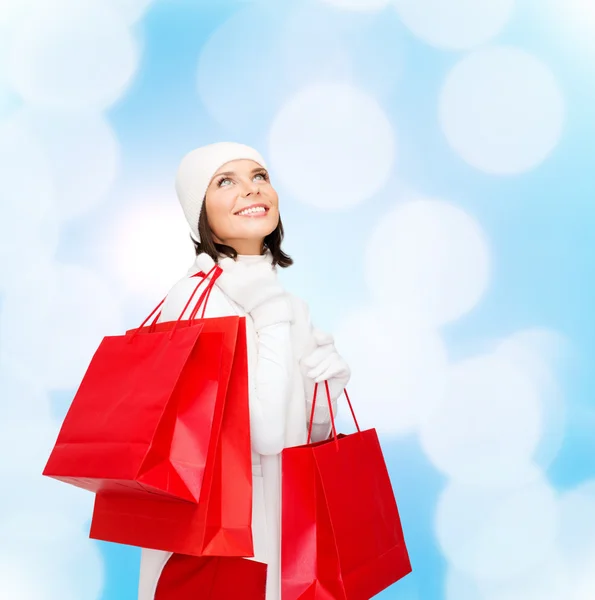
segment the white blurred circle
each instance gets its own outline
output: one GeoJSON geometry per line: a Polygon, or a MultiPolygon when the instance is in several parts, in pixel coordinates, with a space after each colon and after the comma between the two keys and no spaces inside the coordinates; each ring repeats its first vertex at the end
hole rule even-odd
{"type": "MultiPolygon", "coordinates": [[[[33,372],[28,371],[8,360],[3,360],[0,364],[0,420],[10,421],[14,419],[21,419],[26,417],[39,419],[46,421],[51,420],[51,406],[50,399],[44,388],[39,384],[33,372]]],[[[3,465],[0,461],[0,471],[3,465]]]]}
{"type": "Polygon", "coordinates": [[[2,404],[0,414],[2,420],[0,426],[0,450],[12,459],[0,462],[0,475],[4,481],[11,481],[0,498],[0,512],[5,515],[10,515],[19,511],[28,510],[36,511],[39,507],[39,498],[43,498],[44,510],[67,514],[71,524],[77,527],[84,526],[90,519],[93,511],[94,495],[88,491],[42,475],[45,466],[57,439],[60,424],[54,420],[47,418],[39,411],[29,405],[29,417],[20,416],[12,417],[13,412],[2,404]]]}
{"type": "Polygon", "coordinates": [[[24,109],[14,119],[39,141],[49,161],[56,194],[57,209],[61,218],[68,219],[81,216],[97,205],[106,195],[114,183],[118,171],[120,158],[120,147],[115,133],[105,118],[99,114],[37,109],[24,109]]]}
{"type": "Polygon", "coordinates": [[[489,355],[467,360],[450,367],[446,388],[445,400],[422,428],[420,438],[424,451],[435,466],[450,477],[464,483],[488,486],[516,481],[525,476],[542,433],[542,418],[539,391],[528,375],[503,356],[489,355]]]}
{"type": "Polygon", "coordinates": [[[381,305],[390,307],[391,311],[398,311],[425,322],[438,325],[458,319],[476,305],[487,287],[489,276],[489,252],[483,232],[475,220],[459,208],[449,203],[432,200],[418,200],[402,204],[381,218],[368,243],[366,251],[366,282],[374,297],[381,305]]]}
{"type": "Polygon", "coordinates": [[[355,85],[371,92],[375,97],[393,95],[395,83],[402,70],[402,53],[399,40],[395,40],[389,25],[379,21],[367,22],[364,27],[354,27],[351,14],[332,10],[322,2],[318,5],[297,3],[280,8],[282,15],[265,3],[252,3],[235,13],[214,31],[202,47],[197,69],[197,88],[199,96],[210,115],[232,135],[258,136],[270,126],[271,118],[291,96],[306,86],[331,81],[336,84],[355,85]]]}
{"type": "Polygon", "coordinates": [[[30,566],[24,561],[0,554],[0,579],[2,582],[2,590],[4,598],[12,600],[49,600],[46,589],[43,582],[31,572],[30,566]]]}
{"type": "MultiPolygon", "coordinates": [[[[17,419],[5,419],[0,422],[0,451],[3,456],[12,458],[0,462],[0,472],[3,478],[25,475],[41,475],[57,437],[60,425],[49,419],[42,419],[33,412],[28,419],[23,418],[17,419]]],[[[15,490],[19,495],[21,490],[15,490]]]]}
{"type": "Polygon", "coordinates": [[[464,486],[453,482],[449,483],[439,499],[436,514],[436,527],[439,543],[447,559],[455,569],[476,579],[495,581],[515,577],[540,564],[554,549],[558,525],[557,503],[553,489],[543,478],[537,478],[531,484],[516,488],[490,489],[464,486]]]}
{"type": "Polygon", "coordinates": [[[288,73],[287,83],[298,88],[330,80],[346,82],[352,82],[354,75],[354,67],[350,51],[343,30],[337,22],[335,11],[317,10],[314,14],[312,4],[297,5],[281,25],[281,34],[276,52],[279,62],[279,67],[288,73]],[[309,40],[307,44],[299,43],[305,38],[309,40]]]}
{"type": "Polygon", "coordinates": [[[235,135],[239,132],[253,132],[266,127],[271,115],[282,100],[282,83],[278,67],[277,32],[279,25],[274,12],[254,5],[236,12],[216,30],[202,46],[197,71],[197,87],[200,98],[211,116],[235,135]]]}
{"type": "Polygon", "coordinates": [[[275,76],[275,83],[279,86],[284,81],[282,100],[303,88],[318,83],[340,83],[354,85],[378,99],[392,98],[403,71],[404,55],[400,40],[395,35],[390,22],[382,19],[368,19],[354,27],[354,13],[333,10],[321,3],[317,6],[307,3],[296,3],[288,14],[277,25],[278,36],[275,46],[275,64],[280,76],[275,76]],[[308,40],[307,44],[303,43],[304,38],[308,40]]]}
{"type": "Polygon", "coordinates": [[[269,142],[270,160],[276,176],[297,199],[311,205],[327,210],[346,209],[371,198],[387,183],[395,158],[395,141],[391,123],[375,100],[355,87],[339,84],[322,84],[307,87],[290,99],[276,116],[271,128],[269,142]]]}
{"type": "Polygon", "coordinates": [[[7,24],[11,25],[26,17],[32,10],[36,10],[42,0],[2,0],[0,7],[0,27],[7,24]]]}
{"type": "Polygon", "coordinates": [[[137,68],[139,55],[136,43],[123,18],[107,5],[96,0],[57,0],[53,2],[36,5],[36,10],[27,16],[15,33],[9,68],[11,84],[30,105],[59,108],[97,110],[107,108],[122,96],[137,68]]]}
{"type": "Polygon", "coordinates": [[[555,551],[548,557],[544,561],[535,567],[524,572],[517,577],[505,581],[500,584],[482,584],[481,588],[486,600],[559,600],[563,598],[572,598],[573,583],[568,569],[555,551]]]}
{"type": "Polygon", "coordinates": [[[497,35],[509,20],[513,12],[515,0],[450,0],[446,2],[442,0],[394,0],[398,12],[403,22],[417,37],[434,46],[447,49],[466,49],[488,41],[497,35]]]}
{"type": "Polygon", "coordinates": [[[535,567],[527,570],[511,578],[506,578],[501,581],[489,581],[475,580],[471,577],[463,575],[451,569],[447,575],[446,600],[559,600],[563,598],[572,599],[572,584],[565,566],[553,552],[553,556],[548,558],[535,567]]]}
{"type": "Polygon", "coordinates": [[[34,271],[53,256],[58,243],[58,219],[55,204],[55,189],[48,158],[38,140],[27,131],[13,118],[0,124],[0,180],[2,184],[2,198],[0,202],[0,289],[6,289],[13,280],[29,270],[34,271]]]}
{"type": "Polygon", "coordinates": [[[593,0],[549,0],[546,5],[547,9],[544,14],[547,18],[548,26],[554,25],[557,35],[569,45],[569,49],[574,53],[573,58],[575,66],[583,61],[585,66],[592,64],[593,40],[593,33],[595,29],[595,5],[593,0]]]}
{"type": "Polygon", "coordinates": [[[498,353],[502,353],[512,357],[538,380],[549,381],[553,372],[567,357],[570,351],[570,343],[558,332],[551,329],[535,327],[516,331],[499,342],[495,350],[498,353]]]}
{"type": "Polygon", "coordinates": [[[41,551],[47,545],[55,543],[63,544],[69,541],[79,545],[85,541],[84,534],[84,527],[70,519],[67,512],[48,510],[44,507],[38,507],[36,511],[28,509],[15,511],[10,515],[4,515],[0,522],[0,529],[3,538],[13,538],[13,547],[15,554],[27,548],[31,541],[38,542],[41,551]]]}
{"type": "Polygon", "coordinates": [[[559,501],[561,518],[560,531],[560,551],[571,566],[584,571],[589,559],[595,557],[595,479],[583,483],[577,487],[562,494],[559,501]]]}
{"type": "Polygon", "coordinates": [[[91,492],[49,477],[41,476],[42,470],[50,455],[52,445],[48,446],[46,455],[39,454],[39,460],[35,461],[35,466],[43,462],[42,469],[18,473],[13,471],[10,475],[11,486],[0,498],[0,509],[6,514],[12,514],[20,510],[36,510],[39,506],[39,497],[44,499],[43,505],[45,510],[50,511],[62,512],[68,515],[71,522],[78,526],[85,527],[92,518],[95,495],[91,492]]]}
{"type": "Polygon", "coordinates": [[[337,8],[341,9],[357,11],[377,11],[388,6],[391,0],[319,0],[322,2],[337,8]]]}
{"type": "Polygon", "coordinates": [[[187,225],[180,215],[179,208],[174,202],[158,201],[159,197],[167,198],[172,193],[153,189],[140,194],[142,203],[133,200],[128,208],[120,213],[114,221],[113,229],[108,233],[103,243],[103,250],[106,271],[114,277],[125,296],[140,296],[145,297],[156,304],[179,279],[184,276],[194,260],[195,256],[187,225]]]}
{"type": "Polygon", "coordinates": [[[467,575],[461,573],[450,566],[447,571],[446,576],[444,600],[484,600],[481,594],[476,581],[467,575]]]}
{"type": "Polygon", "coordinates": [[[339,325],[336,331],[335,339],[352,371],[349,390],[357,416],[363,427],[375,427],[381,432],[392,434],[404,434],[415,430],[433,411],[442,400],[447,363],[446,351],[442,340],[435,330],[418,326],[406,319],[387,318],[386,314],[379,310],[363,309],[347,316],[339,325]]]}
{"type": "Polygon", "coordinates": [[[500,341],[495,348],[495,353],[514,364],[525,373],[539,394],[541,411],[542,435],[533,456],[533,461],[543,469],[547,469],[559,453],[563,443],[566,431],[567,411],[563,394],[555,374],[563,364],[569,354],[570,344],[562,335],[555,331],[543,328],[520,330],[500,341]]]}
{"type": "Polygon", "coordinates": [[[588,561],[589,567],[575,576],[576,578],[575,589],[571,600],[592,600],[595,596],[595,555],[591,555],[588,561]]]}
{"type": "Polygon", "coordinates": [[[0,359],[6,357],[28,368],[35,373],[40,383],[53,389],[68,389],[78,386],[93,354],[104,336],[119,333],[121,329],[120,309],[110,288],[93,272],[80,267],[55,264],[53,266],[20,281],[7,290],[0,313],[0,359]]]}
{"type": "Polygon", "coordinates": [[[56,512],[39,507],[36,511],[23,511],[14,513],[0,524],[0,538],[10,540],[9,546],[5,549],[0,550],[0,564],[8,563],[14,565],[20,573],[27,573],[31,580],[43,581],[42,595],[35,600],[79,600],[83,598],[91,600],[99,600],[103,589],[104,571],[103,561],[99,547],[93,540],[88,539],[86,531],[81,527],[72,523],[67,512],[63,511],[56,512]]]}
{"type": "Polygon", "coordinates": [[[0,0],[0,83],[6,86],[8,90],[14,93],[12,86],[8,84],[10,80],[8,74],[11,57],[13,50],[14,41],[23,22],[33,14],[37,13],[39,4],[45,0],[0,0]]]}
{"type": "Polygon", "coordinates": [[[563,598],[570,600],[591,600],[595,586],[595,519],[595,480],[587,480],[577,487],[558,495],[558,533],[553,551],[539,563],[510,577],[504,577],[500,580],[485,580],[461,573],[451,568],[447,574],[446,593],[446,600],[559,600],[563,598]]]}
{"type": "Polygon", "coordinates": [[[128,24],[132,24],[140,20],[144,15],[154,1],[155,0],[107,0],[107,4],[120,14],[128,24]]]}
{"type": "Polygon", "coordinates": [[[564,99],[554,76],[546,65],[526,51],[512,47],[491,47],[478,50],[466,56],[449,72],[440,95],[439,108],[441,125],[451,147],[467,162],[478,169],[495,174],[515,174],[531,169],[543,161],[558,143],[563,129],[565,114],[564,99]]]}

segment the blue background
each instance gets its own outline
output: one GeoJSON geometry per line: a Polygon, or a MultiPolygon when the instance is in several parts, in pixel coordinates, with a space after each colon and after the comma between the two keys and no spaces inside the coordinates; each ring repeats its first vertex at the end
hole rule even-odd
{"type": "MultiPolygon", "coordinates": [[[[593,62],[595,19],[578,11],[575,21],[559,19],[558,4],[519,0],[510,19],[497,35],[470,48],[440,48],[415,36],[391,6],[368,12],[345,11],[311,0],[312,19],[321,11],[328,23],[335,23],[356,62],[360,48],[363,62],[354,69],[353,83],[377,99],[397,133],[398,157],[383,189],[372,198],[339,211],[324,210],[295,198],[282,180],[278,185],[287,232],[285,247],[297,263],[285,276],[288,287],[308,301],[317,326],[334,332],[348,312],[368,302],[364,253],[367,241],[381,217],[407,198],[407,190],[414,189],[431,198],[448,198],[477,222],[489,240],[491,267],[488,289],[471,312],[440,327],[450,361],[455,362],[481,351],[489,342],[523,328],[543,327],[556,332],[567,342],[565,355],[552,367],[563,397],[566,420],[563,444],[545,474],[558,495],[595,477],[595,414],[592,358],[595,352],[594,283],[595,176],[593,150],[595,127],[593,62]],[[545,64],[553,74],[564,98],[565,114],[562,133],[550,154],[532,168],[513,174],[489,174],[469,164],[450,146],[439,121],[438,98],[446,76],[470,51],[500,45],[525,49],[545,64]],[[394,55],[394,73],[383,73],[394,55]]],[[[117,220],[131,190],[167,189],[156,201],[174,206],[173,178],[182,154],[197,146],[224,139],[235,139],[269,152],[269,124],[278,108],[271,97],[259,104],[283,74],[278,94],[282,103],[290,95],[292,74],[276,63],[275,40],[270,28],[281,27],[304,0],[276,2],[154,1],[131,27],[140,49],[139,65],[119,99],[104,111],[120,146],[118,175],[108,192],[89,212],[61,223],[54,262],[79,265],[109,275],[110,266],[98,266],[97,241],[117,220]],[[243,104],[243,114],[250,115],[247,103],[254,103],[254,117],[238,128],[217,122],[197,90],[197,64],[209,36],[240,11],[245,11],[247,41],[253,39],[254,14],[264,14],[262,37],[271,40],[273,51],[267,60],[272,72],[255,63],[253,75],[229,71],[230,59],[211,85],[238,76],[237,102],[243,104]]],[[[415,432],[398,435],[382,432],[382,442],[399,506],[415,572],[383,593],[382,598],[398,600],[446,600],[445,583],[449,563],[437,539],[435,517],[438,498],[448,479],[425,454],[415,432]]],[[[104,584],[100,600],[128,600],[136,597],[140,554],[136,549],[98,543],[104,562],[104,584]]],[[[121,296],[122,325],[133,326],[159,298],[142,293],[121,296]]],[[[60,420],[74,395],[75,385],[62,389],[48,385],[54,417],[60,420]]],[[[8,85],[1,119],[11,119],[28,102],[8,85]]],[[[240,35],[220,51],[259,55],[240,35]]],[[[193,256],[189,240],[186,263],[171,265],[171,284],[189,264],[193,256]]],[[[2,206],[20,202],[13,194],[0,198],[2,206]]],[[[9,551],[12,543],[6,536],[0,542],[9,551]]],[[[118,250],[123,255],[130,249],[124,243],[118,250]]],[[[324,77],[333,82],[332,66],[324,77]]],[[[365,399],[358,400],[365,412],[365,399]]],[[[274,160],[271,172],[275,184],[274,160]]]]}

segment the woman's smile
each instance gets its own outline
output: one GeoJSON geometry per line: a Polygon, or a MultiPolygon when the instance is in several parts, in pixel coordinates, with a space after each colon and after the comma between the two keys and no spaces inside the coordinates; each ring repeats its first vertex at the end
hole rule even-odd
{"type": "Polygon", "coordinates": [[[234,213],[234,215],[243,217],[258,218],[266,217],[269,211],[269,207],[262,203],[258,203],[249,206],[239,211],[234,213]]]}

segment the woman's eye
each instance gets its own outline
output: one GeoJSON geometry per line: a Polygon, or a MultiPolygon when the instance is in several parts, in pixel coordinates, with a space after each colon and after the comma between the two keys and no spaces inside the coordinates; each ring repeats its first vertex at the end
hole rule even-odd
{"type": "Polygon", "coordinates": [[[224,178],[219,181],[219,187],[225,186],[232,182],[230,178],[224,178]]]}
{"type": "Polygon", "coordinates": [[[265,173],[257,173],[254,178],[261,178],[262,181],[267,181],[267,177],[265,173]]]}

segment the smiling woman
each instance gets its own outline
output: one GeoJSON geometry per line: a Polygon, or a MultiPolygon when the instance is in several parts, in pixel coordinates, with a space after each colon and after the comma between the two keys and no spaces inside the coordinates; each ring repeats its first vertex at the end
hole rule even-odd
{"type": "MultiPolygon", "coordinates": [[[[264,159],[255,149],[237,143],[216,143],[193,150],[182,159],[176,180],[176,190],[191,231],[197,257],[187,275],[171,289],[163,305],[160,320],[191,319],[200,294],[194,295],[197,285],[195,275],[205,274],[212,283],[204,313],[206,319],[234,316],[245,317],[250,441],[252,469],[252,521],[253,555],[240,558],[231,555],[198,557],[147,549],[142,552],[139,600],[189,600],[201,597],[210,589],[209,598],[230,598],[279,600],[281,596],[281,454],[285,448],[306,444],[310,428],[313,442],[327,439],[331,430],[331,411],[327,403],[320,402],[312,409],[314,384],[328,381],[332,410],[350,377],[349,368],[336,351],[332,337],[313,328],[305,303],[287,293],[277,279],[277,267],[289,267],[294,261],[281,250],[283,230],[279,212],[279,198],[271,183],[264,159]]],[[[220,468],[239,475],[227,458],[220,468]]]]}
{"type": "Polygon", "coordinates": [[[194,241],[197,255],[205,251],[213,260],[222,255],[235,259],[239,255],[261,255],[265,249],[271,251],[273,265],[287,267],[294,263],[292,259],[280,249],[284,233],[279,211],[278,195],[270,181],[267,169],[253,159],[239,159],[223,164],[210,180],[199,216],[198,229],[200,241],[194,241]]]}

